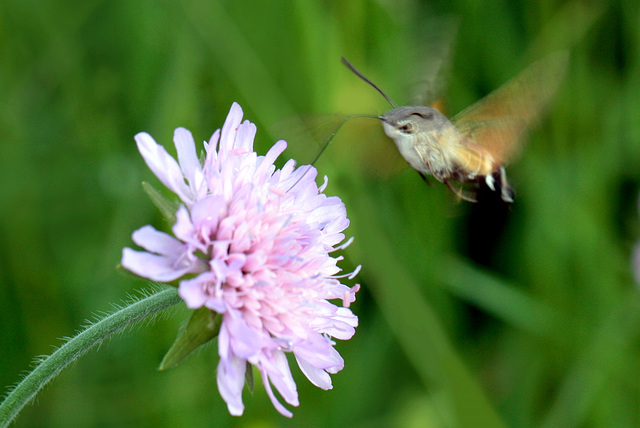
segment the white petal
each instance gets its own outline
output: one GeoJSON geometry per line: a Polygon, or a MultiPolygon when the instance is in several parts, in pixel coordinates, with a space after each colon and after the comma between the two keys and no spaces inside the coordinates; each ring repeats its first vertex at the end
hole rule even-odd
{"type": "MultiPolygon", "coordinates": [[[[179,239],[189,245],[192,250],[196,249],[206,253],[208,242],[204,242],[199,238],[198,233],[201,231],[194,226],[195,223],[192,219],[188,210],[183,206],[181,206],[176,213],[176,222],[172,228],[172,230],[179,239]]],[[[198,201],[194,206],[196,206],[202,201],[198,201]]]]}
{"type": "Polygon", "coordinates": [[[195,228],[191,220],[189,211],[185,206],[181,205],[176,213],[176,223],[172,226],[172,230],[175,236],[184,242],[191,242],[194,238],[196,234],[195,228]]]}
{"type": "Polygon", "coordinates": [[[264,386],[267,393],[272,403],[278,412],[284,416],[291,418],[293,415],[293,413],[284,407],[278,400],[275,396],[271,387],[267,373],[263,373],[262,376],[264,386]]]}
{"type": "Polygon", "coordinates": [[[164,147],[157,144],[149,134],[143,132],[136,135],[135,138],[138,148],[146,163],[151,170],[165,186],[175,193],[186,203],[192,203],[193,196],[191,191],[184,181],[184,176],[176,160],[168,154],[164,147]]]}
{"type": "Polygon", "coordinates": [[[245,120],[238,128],[234,148],[241,148],[246,149],[247,152],[253,152],[253,144],[257,129],[256,125],[247,120],[245,120]]]}
{"type": "Polygon", "coordinates": [[[287,403],[295,406],[299,405],[297,390],[297,388],[292,376],[285,353],[281,351],[275,350],[271,352],[271,357],[267,359],[261,359],[261,362],[266,370],[269,374],[270,380],[287,403]]]}
{"type": "Polygon", "coordinates": [[[322,369],[335,368],[337,367],[342,368],[344,365],[344,361],[338,352],[333,348],[333,343],[322,335],[317,333],[310,333],[307,341],[295,343],[294,352],[295,355],[309,364],[322,369]]]}
{"type": "Polygon", "coordinates": [[[229,311],[224,315],[223,322],[224,327],[228,330],[230,337],[230,343],[234,354],[241,358],[248,359],[256,355],[259,349],[263,348],[264,337],[255,329],[249,327],[241,315],[235,313],[235,311],[229,311]]]}
{"type": "Polygon", "coordinates": [[[192,134],[184,128],[177,128],[174,133],[174,143],[177,151],[178,159],[182,172],[189,182],[189,186],[192,190],[195,196],[199,197],[203,197],[207,189],[203,187],[203,177],[202,168],[196,152],[195,143],[192,134]]]}
{"type": "Polygon", "coordinates": [[[355,328],[358,324],[358,317],[352,313],[350,309],[343,307],[337,307],[335,312],[332,316],[324,318],[317,317],[312,324],[315,330],[321,333],[327,334],[337,339],[344,340],[350,339],[355,333],[355,328]]]}
{"type": "Polygon", "coordinates": [[[217,129],[212,135],[208,143],[205,143],[206,149],[207,149],[207,153],[204,164],[204,168],[205,170],[214,168],[216,164],[217,160],[217,147],[220,136],[221,129],[217,129]]]}
{"type": "Polygon", "coordinates": [[[150,225],[147,225],[133,232],[132,237],[133,242],[150,252],[167,256],[174,256],[181,252],[182,246],[181,242],[170,235],[160,231],[158,231],[150,225]]]}
{"type": "Polygon", "coordinates": [[[236,416],[241,416],[244,410],[244,406],[242,400],[242,391],[245,381],[246,361],[240,359],[232,355],[228,358],[221,358],[217,370],[217,383],[220,394],[227,404],[230,414],[236,416]]]}
{"type": "Polygon", "coordinates": [[[323,184],[318,188],[318,192],[321,193],[325,190],[328,184],[328,177],[329,176],[325,175],[323,180],[323,184]]]}
{"type": "Polygon", "coordinates": [[[221,134],[218,153],[222,159],[226,158],[226,155],[229,150],[233,149],[236,137],[237,129],[241,122],[243,114],[242,108],[238,104],[234,102],[231,107],[222,129],[221,134]]]}
{"type": "Polygon", "coordinates": [[[179,296],[184,300],[187,307],[191,309],[196,309],[202,307],[208,298],[208,296],[204,293],[202,283],[202,278],[198,277],[181,281],[179,287],[179,296]]]}
{"type": "Polygon", "coordinates": [[[324,370],[316,367],[312,365],[305,360],[300,358],[296,355],[296,360],[301,370],[309,380],[312,383],[316,386],[325,390],[332,389],[332,384],[330,375],[324,370]]]}
{"type": "Polygon", "coordinates": [[[286,148],[287,144],[284,140],[280,140],[272,146],[265,156],[259,158],[260,163],[254,174],[255,179],[259,179],[263,175],[267,173],[269,167],[271,167],[277,158],[286,148]]]}
{"type": "Polygon", "coordinates": [[[211,195],[195,203],[191,210],[191,218],[194,224],[197,224],[201,228],[205,227],[209,229],[209,233],[213,234],[217,229],[219,219],[225,215],[226,203],[221,196],[211,195]]]}
{"type": "Polygon", "coordinates": [[[124,248],[121,263],[124,268],[142,277],[161,282],[170,282],[180,277],[189,272],[193,268],[189,267],[180,269],[175,268],[173,259],[168,258],[164,256],[156,255],[145,252],[136,251],[129,248],[124,248]]]}

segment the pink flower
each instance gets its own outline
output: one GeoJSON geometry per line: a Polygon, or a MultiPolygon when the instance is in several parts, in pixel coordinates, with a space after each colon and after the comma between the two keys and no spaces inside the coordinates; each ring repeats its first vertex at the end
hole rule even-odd
{"type": "Polygon", "coordinates": [[[172,236],[146,225],[132,234],[133,241],[147,251],[123,250],[122,266],[142,277],[164,282],[180,279],[178,292],[190,309],[205,307],[223,316],[218,341],[219,363],[217,373],[218,387],[232,415],[243,415],[242,392],[248,362],[260,371],[267,392],[277,410],[285,416],[293,416],[277,399],[272,390],[272,384],[287,403],[294,406],[299,405],[297,391],[285,353],[292,352],[301,370],[314,385],[324,389],[332,388],[330,375],[343,369],[344,363],[331,338],[347,340],[355,333],[357,318],[348,307],[359,287],[350,288],[340,283],[337,263],[342,257],[331,257],[330,253],[345,247],[343,230],[349,225],[344,205],[338,197],[327,197],[323,192],[328,180],[319,188],[315,181],[317,171],[311,165],[296,169],[294,160],[290,160],[279,170],[272,164],[286,147],[285,141],[278,141],[265,156],[259,156],[252,150],[256,127],[248,121],[241,122],[243,113],[239,105],[234,102],[222,130],[217,130],[204,146],[206,153],[203,165],[199,160],[192,135],[186,129],[176,129],[174,137],[179,162],[173,158],[146,133],[140,133],[135,138],[141,154],[152,171],[183,202],[177,212],[172,236]],[[329,300],[340,300],[340,307],[329,300]]]}

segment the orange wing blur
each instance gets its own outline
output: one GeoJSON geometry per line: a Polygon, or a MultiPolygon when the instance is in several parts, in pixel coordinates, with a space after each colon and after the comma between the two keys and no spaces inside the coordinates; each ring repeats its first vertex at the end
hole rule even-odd
{"type": "Polygon", "coordinates": [[[551,54],[532,64],[519,75],[485,97],[462,111],[455,116],[451,120],[458,130],[491,153],[495,160],[501,165],[512,159],[519,150],[527,129],[532,125],[548,103],[557,89],[566,69],[568,61],[568,53],[563,51],[551,54]]]}

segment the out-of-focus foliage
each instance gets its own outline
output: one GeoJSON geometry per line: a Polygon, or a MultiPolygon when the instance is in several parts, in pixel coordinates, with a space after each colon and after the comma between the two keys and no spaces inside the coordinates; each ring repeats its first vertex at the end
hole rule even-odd
{"type": "Polygon", "coordinates": [[[347,124],[316,166],[331,179],[326,193],[339,195],[346,202],[356,240],[346,253],[345,269],[362,262],[362,289],[354,306],[361,323],[355,338],[337,346],[347,363],[329,392],[316,389],[296,370],[301,403],[290,422],[275,412],[261,387],[245,395],[246,415],[230,418],[215,385],[216,349],[210,346],[168,372],[155,371],[188,312],[183,308],[158,322],[113,339],[63,373],[19,417],[16,426],[472,426],[475,418],[500,418],[508,426],[635,426],[640,420],[640,301],[630,268],[630,250],[640,235],[636,204],[640,181],[640,12],[637,1],[475,1],[183,1],[8,1],[0,3],[0,348],[0,386],[16,383],[36,356],[50,353],[61,337],[73,334],[90,314],[106,310],[146,283],[116,270],[123,246],[131,245],[130,232],[147,223],[167,228],[139,183],[154,180],[136,150],[132,135],[144,129],[170,149],[174,127],[186,126],[202,141],[220,126],[233,100],[243,105],[246,117],[258,125],[257,149],[262,154],[279,137],[289,140],[287,155],[308,163],[321,146],[300,131],[300,122],[334,124],[334,114],[382,113],[389,108],[382,97],[340,65],[342,54],[401,104],[412,99],[411,88],[420,87],[429,99],[441,94],[452,115],[502,84],[534,60],[555,50],[570,50],[570,68],[547,115],[531,135],[521,158],[507,169],[517,191],[515,204],[509,210],[499,205],[458,203],[444,185],[426,186],[415,172],[402,167],[391,141],[380,139],[380,124],[367,118],[347,124]]]}

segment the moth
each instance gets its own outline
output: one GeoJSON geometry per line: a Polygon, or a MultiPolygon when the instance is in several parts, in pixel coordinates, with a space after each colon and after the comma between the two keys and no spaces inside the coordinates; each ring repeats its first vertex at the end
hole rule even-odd
{"type": "Polygon", "coordinates": [[[527,132],[536,121],[558,88],[568,62],[568,53],[558,52],[547,56],[532,64],[517,76],[496,90],[449,119],[436,108],[424,106],[399,106],[343,57],[342,62],[355,74],[379,92],[394,108],[382,116],[371,116],[381,120],[384,131],[394,142],[403,157],[427,182],[428,175],[445,184],[464,201],[477,202],[475,195],[463,190],[464,185],[485,186],[494,192],[498,192],[503,202],[512,203],[514,194],[506,175],[505,166],[519,152],[527,132]],[[454,183],[461,184],[456,189],[454,183]]]}

